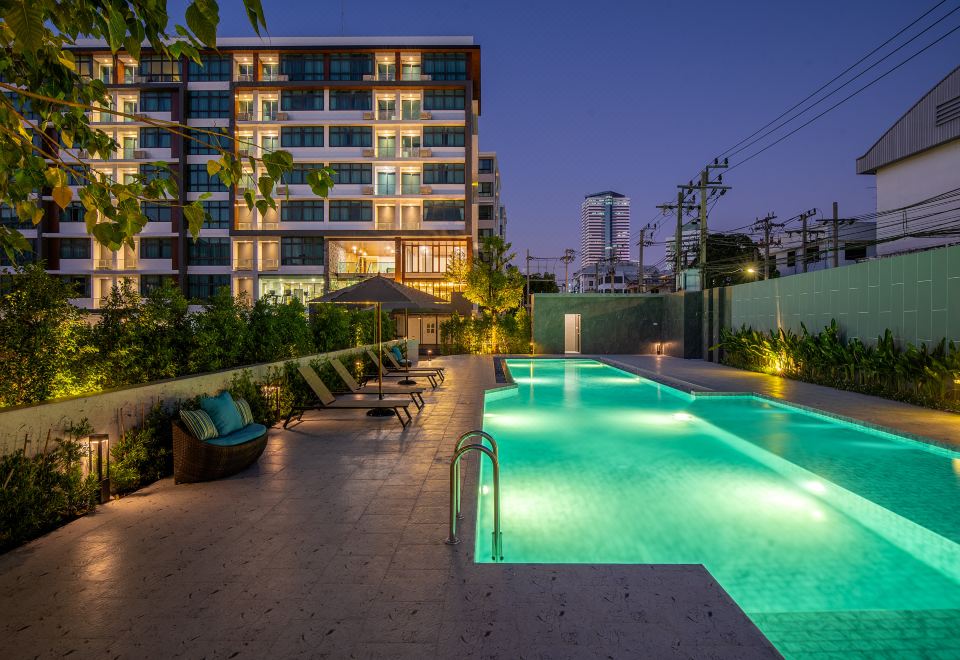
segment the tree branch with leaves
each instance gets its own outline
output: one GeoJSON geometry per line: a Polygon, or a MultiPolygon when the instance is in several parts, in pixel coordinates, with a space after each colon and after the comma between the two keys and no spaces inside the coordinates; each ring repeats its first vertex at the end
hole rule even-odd
{"type": "MultiPolygon", "coordinates": [[[[140,121],[213,148],[219,157],[208,161],[207,172],[228,187],[237,186],[252,172],[257,172],[256,191],[246,189],[242,196],[248,207],[263,213],[278,207],[273,192],[293,166],[291,153],[279,150],[244,157],[198,136],[213,135],[236,144],[238,138],[197,127],[113,111],[107,88],[101,80],[83,77],[71,48],[82,38],[104,40],[114,55],[123,50],[139,61],[144,48],[171,60],[201,62],[200,52],[215,49],[220,7],[215,0],[195,0],[185,9],[185,25],[175,24],[171,33],[165,0],[0,0],[0,115],[0,202],[14,209],[21,223],[38,225],[45,215],[43,197],[48,196],[61,210],[74,201],[73,183],[84,208],[87,232],[112,251],[132,242],[149,220],[140,208],[143,201],[181,207],[190,234],[196,239],[206,217],[202,202],[209,194],[181,205],[174,172],[166,162],[151,163],[151,172],[140,172],[120,182],[95,168],[96,163],[79,154],[109,160],[120,147],[110,135],[90,123],[91,111],[140,121]]],[[[18,230],[0,226],[0,247],[14,263],[31,247],[18,230]]],[[[326,198],[333,184],[333,171],[325,167],[311,171],[306,179],[314,194],[326,198]]],[[[242,0],[248,19],[258,35],[267,27],[260,0],[242,0]]]]}

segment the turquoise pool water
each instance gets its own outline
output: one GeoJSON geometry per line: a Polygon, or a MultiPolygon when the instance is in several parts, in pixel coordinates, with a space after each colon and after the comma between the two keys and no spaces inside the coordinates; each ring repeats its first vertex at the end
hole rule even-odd
{"type": "MultiPolygon", "coordinates": [[[[696,397],[591,360],[508,360],[518,390],[487,394],[483,428],[496,437],[500,448],[504,561],[522,563],[702,563],[786,657],[801,657],[833,652],[872,658],[885,651],[895,657],[960,657],[960,455],[835,419],[752,397],[696,397]]],[[[476,550],[477,561],[489,561],[492,520],[491,471],[482,467],[476,550]]]]}

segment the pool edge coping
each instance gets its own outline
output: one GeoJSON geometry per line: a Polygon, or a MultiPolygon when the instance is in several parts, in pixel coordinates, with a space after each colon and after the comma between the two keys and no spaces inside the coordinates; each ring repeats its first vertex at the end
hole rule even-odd
{"type": "Polygon", "coordinates": [[[960,453],[956,448],[945,441],[879,424],[866,420],[825,410],[804,404],[753,391],[719,391],[685,381],[660,374],[613,359],[599,356],[594,360],[676,389],[681,389],[672,383],[681,383],[698,387],[700,389],[681,390],[696,398],[705,397],[752,397],[785,407],[797,409],[809,413],[864,427],[871,430],[893,436],[897,439],[910,441],[930,446],[935,450],[947,451],[954,458],[960,457],[960,453]]]}

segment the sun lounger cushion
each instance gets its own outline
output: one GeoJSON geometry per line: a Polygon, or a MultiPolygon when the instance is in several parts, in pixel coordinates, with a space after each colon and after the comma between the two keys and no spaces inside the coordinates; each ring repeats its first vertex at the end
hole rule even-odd
{"type": "Polygon", "coordinates": [[[211,439],[207,441],[209,444],[221,446],[230,446],[242,444],[260,437],[266,432],[266,427],[259,424],[250,424],[242,428],[227,435],[211,439]]]}
{"type": "Polygon", "coordinates": [[[242,398],[237,398],[234,400],[244,426],[254,423],[252,411],[248,402],[242,398]]]}
{"type": "Polygon", "coordinates": [[[202,397],[201,402],[201,408],[208,414],[215,424],[219,436],[225,436],[245,426],[237,407],[228,391],[224,391],[215,397],[202,397]]]}
{"type": "Polygon", "coordinates": [[[208,440],[217,437],[218,433],[215,424],[208,414],[202,410],[180,410],[180,416],[181,420],[191,434],[196,438],[200,440],[208,440]]]}

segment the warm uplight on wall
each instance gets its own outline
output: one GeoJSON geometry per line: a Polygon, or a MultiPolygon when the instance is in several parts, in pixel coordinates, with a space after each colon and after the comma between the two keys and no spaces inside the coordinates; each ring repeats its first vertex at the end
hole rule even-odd
{"type": "Polygon", "coordinates": [[[663,346],[662,342],[656,344],[656,355],[662,355],[663,353],[663,346]]]}

